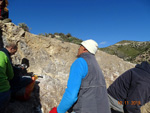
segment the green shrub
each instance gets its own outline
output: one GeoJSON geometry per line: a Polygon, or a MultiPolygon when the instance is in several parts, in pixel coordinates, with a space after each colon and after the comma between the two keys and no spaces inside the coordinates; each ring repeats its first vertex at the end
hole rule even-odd
{"type": "Polygon", "coordinates": [[[73,36],[69,33],[66,35],[63,33],[53,33],[55,34],[49,33],[44,33],[46,34],[40,33],[39,35],[48,37],[51,36],[51,38],[55,38],[55,35],[57,35],[61,37],[59,38],[58,39],[65,42],[69,42],[77,44],[79,44],[83,41],[82,40],[75,37],[71,37],[73,36]]]}
{"type": "Polygon", "coordinates": [[[73,36],[69,33],[65,36],[70,37],[71,37],[73,36]]]}
{"type": "Polygon", "coordinates": [[[29,32],[29,27],[24,23],[19,23],[18,26],[28,32],[29,32]]]}

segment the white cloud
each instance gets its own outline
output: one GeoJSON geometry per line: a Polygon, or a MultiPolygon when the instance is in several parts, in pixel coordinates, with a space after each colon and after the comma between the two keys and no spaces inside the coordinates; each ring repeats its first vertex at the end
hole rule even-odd
{"type": "Polygon", "coordinates": [[[104,45],[108,42],[105,41],[103,42],[98,43],[101,45],[104,45]]]}

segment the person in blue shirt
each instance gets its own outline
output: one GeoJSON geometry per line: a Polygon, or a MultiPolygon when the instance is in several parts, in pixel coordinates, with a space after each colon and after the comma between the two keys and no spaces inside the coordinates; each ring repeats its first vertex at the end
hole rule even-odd
{"type": "Polygon", "coordinates": [[[48,113],[64,113],[68,111],[70,113],[110,113],[110,109],[109,106],[107,93],[105,80],[101,70],[95,58],[95,54],[98,48],[98,44],[93,40],[89,39],[90,40],[83,41],[81,44],[81,45],[78,50],[78,54],[77,57],[78,57],[73,63],[70,69],[69,79],[68,80],[67,87],[60,103],[57,108],[55,107],[48,113]]]}

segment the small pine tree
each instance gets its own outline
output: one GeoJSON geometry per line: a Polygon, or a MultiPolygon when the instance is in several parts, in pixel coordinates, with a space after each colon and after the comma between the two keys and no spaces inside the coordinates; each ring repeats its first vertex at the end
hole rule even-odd
{"type": "Polygon", "coordinates": [[[45,32],[45,36],[48,37],[50,35],[46,33],[45,32]]]}
{"type": "Polygon", "coordinates": [[[20,23],[18,24],[20,28],[24,29],[25,31],[29,32],[29,27],[24,23],[20,23]]]}
{"type": "Polygon", "coordinates": [[[56,32],[55,34],[54,32],[54,35],[58,35],[60,34],[56,32]]]}
{"type": "Polygon", "coordinates": [[[69,33],[65,36],[70,37],[71,37],[73,36],[69,33]]]}
{"type": "Polygon", "coordinates": [[[46,36],[42,33],[38,34],[38,35],[42,36],[46,36]]]}

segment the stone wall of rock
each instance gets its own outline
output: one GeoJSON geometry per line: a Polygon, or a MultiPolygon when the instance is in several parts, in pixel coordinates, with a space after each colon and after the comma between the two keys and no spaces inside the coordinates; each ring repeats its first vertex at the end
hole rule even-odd
{"type": "MultiPolygon", "coordinates": [[[[18,45],[18,49],[17,53],[13,56],[13,61],[15,64],[19,64],[23,58],[27,58],[29,60],[30,66],[28,69],[29,72],[33,72],[38,75],[42,75],[43,77],[42,79],[38,79],[39,84],[39,94],[40,102],[42,106],[42,109],[43,113],[48,113],[49,110],[53,107],[58,105],[60,101],[65,90],[69,74],[70,67],[73,62],[76,58],[77,50],[78,52],[79,45],[74,44],[66,42],[61,42],[61,41],[54,38],[48,38],[41,36],[35,35],[25,31],[12,23],[5,23],[0,22],[0,25],[2,29],[2,38],[1,43],[3,40],[4,46],[9,42],[16,42],[18,45]]],[[[130,68],[134,67],[134,64],[127,62],[124,61],[116,56],[110,55],[101,51],[97,51],[96,58],[103,72],[108,86],[121,74],[130,68]]],[[[26,109],[24,109],[20,110],[18,107],[18,110],[12,109],[17,113],[25,113],[26,109]]],[[[25,103],[29,105],[23,105],[29,108],[29,106],[31,102],[27,102],[25,103]]],[[[32,108],[28,110],[28,113],[29,113],[33,110],[31,110],[35,104],[32,104],[32,108]]],[[[16,105],[14,102],[13,106],[11,103],[11,107],[16,105]]]]}

